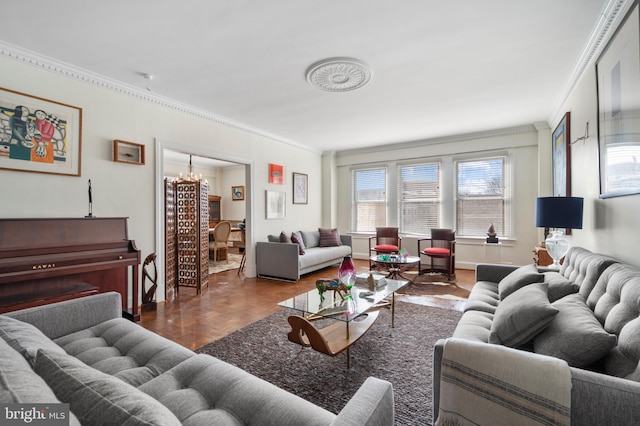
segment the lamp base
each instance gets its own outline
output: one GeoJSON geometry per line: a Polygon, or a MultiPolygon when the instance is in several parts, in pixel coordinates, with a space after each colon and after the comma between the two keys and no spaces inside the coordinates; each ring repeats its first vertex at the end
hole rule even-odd
{"type": "Polygon", "coordinates": [[[566,254],[569,248],[569,241],[567,240],[563,230],[556,230],[551,232],[551,236],[545,240],[545,244],[548,254],[552,258],[553,262],[548,268],[555,269],[561,269],[560,261],[566,254]]]}

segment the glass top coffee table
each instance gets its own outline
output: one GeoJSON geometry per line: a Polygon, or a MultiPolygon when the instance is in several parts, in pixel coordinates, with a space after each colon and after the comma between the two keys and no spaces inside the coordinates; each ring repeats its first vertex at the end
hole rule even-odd
{"type": "Polygon", "coordinates": [[[327,355],[335,356],[346,350],[347,354],[347,368],[350,364],[349,347],[365,334],[378,317],[380,307],[390,307],[392,316],[392,328],[395,324],[395,292],[409,283],[402,280],[386,279],[386,284],[371,292],[366,286],[354,285],[347,293],[330,290],[325,291],[322,297],[317,289],[312,290],[294,297],[281,301],[276,305],[297,311],[302,314],[287,317],[292,329],[288,334],[289,340],[306,347],[308,346],[327,355]],[[325,318],[336,320],[332,325],[319,329],[313,325],[312,321],[325,318]],[[391,301],[386,300],[391,295],[391,301]]]}
{"type": "Polygon", "coordinates": [[[389,296],[391,296],[391,302],[392,314],[395,300],[394,295],[396,291],[408,284],[408,282],[403,280],[386,279],[386,285],[379,288],[374,292],[369,291],[367,287],[358,285],[354,285],[350,291],[351,301],[342,299],[338,293],[331,290],[324,292],[324,300],[322,300],[319,291],[315,289],[280,302],[276,305],[299,311],[308,317],[324,317],[346,322],[352,321],[357,317],[375,307],[380,307],[380,304],[389,296]]]}
{"type": "Polygon", "coordinates": [[[403,274],[405,272],[412,270],[414,267],[419,266],[420,258],[416,256],[385,255],[384,255],[376,255],[369,257],[373,265],[388,273],[387,278],[394,279],[400,278],[408,281],[413,282],[413,279],[403,274]]]}

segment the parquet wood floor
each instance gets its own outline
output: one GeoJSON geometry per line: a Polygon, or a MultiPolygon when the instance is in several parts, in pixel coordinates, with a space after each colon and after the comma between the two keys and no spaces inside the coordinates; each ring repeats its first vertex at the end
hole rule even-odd
{"type": "MultiPolygon", "coordinates": [[[[299,282],[294,283],[258,278],[246,278],[242,273],[238,275],[236,269],[211,275],[208,288],[203,289],[201,295],[196,295],[196,289],[181,287],[178,296],[166,302],[159,303],[156,311],[142,312],[140,324],[144,327],[193,350],[236,331],[281,309],[276,304],[281,301],[315,288],[315,281],[319,278],[329,278],[337,276],[338,265],[303,276],[299,282]]],[[[462,303],[425,296],[402,296],[409,299],[413,302],[449,309],[462,310],[462,303]]],[[[474,271],[457,269],[457,285],[470,290],[475,280],[474,271]]],[[[355,260],[356,269],[360,270],[368,270],[368,260],[355,260]]]]}

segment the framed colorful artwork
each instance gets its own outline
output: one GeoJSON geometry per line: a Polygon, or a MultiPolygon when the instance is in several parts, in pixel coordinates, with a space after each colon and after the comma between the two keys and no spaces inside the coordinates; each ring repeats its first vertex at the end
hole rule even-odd
{"type": "Polygon", "coordinates": [[[600,166],[600,199],[636,194],[640,194],[640,125],[638,118],[640,101],[640,7],[636,1],[621,23],[596,62],[598,118],[598,142],[600,166]]]}
{"type": "Polygon", "coordinates": [[[232,200],[235,201],[244,200],[245,198],[244,194],[245,190],[244,186],[232,186],[232,200]]]}
{"type": "Polygon", "coordinates": [[[266,190],[266,219],[285,219],[285,208],[286,194],[285,192],[275,191],[266,190]]]}
{"type": "Polygon", "coordinates": [[[554,131],[552,137],[552,152],[553,186],[553,196],[558,197],[563,197],[570,196],[571,191],[570,172],[570,112],[567,112],[562,119],[554,131]]]}
{"type": "Polygon", "coordinates": [[[77,107],[0,87],[0,168],[10,170],[76,176],[81,176],[82,109],[77,107]]]}
{"type": "Polygon", "coordinates": [[[269,166],[269,183],[282,184],[284,183],[284,167],[281,165],[274,164],[270,163],[269,166]]]}
{"type": "Polygon", "coordinates": [[[308,204],[308,175],[294,172],[293,175],[293,204],[308,204]]]}

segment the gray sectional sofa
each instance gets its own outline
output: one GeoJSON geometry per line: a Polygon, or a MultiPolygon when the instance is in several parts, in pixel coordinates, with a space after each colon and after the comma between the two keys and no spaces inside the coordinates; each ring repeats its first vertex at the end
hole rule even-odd
{"type": "MultiPolygon", "coordinates": [[[[524,372],[543,365],[547,356],[567,362],[570,375],[570,417],[572,425],[628,425],[640,423],[640,270],[618,262],[612,258],[574,246],[568,253],[560,270],[537,269],[534,265],[518,266],[481,264],[476,267],[476,282],[451,340],[477,342],[469,345],[469,357],[478,359],[489,344],[494,354],[509,352],[522,361],[517,370],[524,372]]],[[[451,403],[441,399],[443,351],[448,340],[440,340],[434,349],[434,418],[438,416],[439,406],[451,403]]]]}
{"type": "Polygon", "coordinates": [[[339,235],[341,245],[321,246],[320,233],[319,229],[310,231],[298,231],[297,234],[301,236],[303,248],[297,243],[290,241],[289,233],[282,233],[286,238],[276,235],[268,235],[268,241],[256,243],[256,261],[257,275],[261,277],[296,282],[300,279],[301,275],[321,269],[341,262],[344,257],[352,254],[352,240],[350,235],[339,235]]]}
{"type": "Polygon", "coordinates": [[[24,407],[36,404],[68,403],[70,407],[70,424],[173,425],[392,425],[394,417],[393,389],[390,383],[371,377],[367,379],[341,412],[336,415],[229,364],[210,356],[195,353],[121,317],[121,302],[119,293],[105,293],[0,315],[0,403],[20,403],[24,407]]]}

